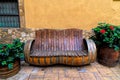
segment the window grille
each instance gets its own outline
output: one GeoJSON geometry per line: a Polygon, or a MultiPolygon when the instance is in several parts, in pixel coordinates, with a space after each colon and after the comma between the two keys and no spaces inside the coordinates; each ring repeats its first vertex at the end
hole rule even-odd
{"type": "Polygon", "coordinates": [[[0,0],[0,27],[4,27],[2,28],[6,27],[7,28],[13,27],[11,28],[16,28],[20,27],[19,13],[18,4],[18,0],[0,0]]]}

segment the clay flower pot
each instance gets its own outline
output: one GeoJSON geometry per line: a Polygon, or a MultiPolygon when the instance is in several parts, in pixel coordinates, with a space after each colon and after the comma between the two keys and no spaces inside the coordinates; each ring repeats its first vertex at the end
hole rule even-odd
{"type": "Polygon", "coordinates": [[[20,60],[17,60],[14,62],[13,69],[10,70],[10,68],[9,70],[7,66],[2,67],[1,65],[0,68],[0,79],[5,79],[10,77],[13,76],[19,72],[20,68],[20,60]]]}
{"type": "Polygon", "coordinates": [[[112,48],[106,47],[103,47],[99,48],[97,56],[98,62],[106,66],[112,67],[116,66],[119,60],[119,51],[116,51],[112,48]]]}

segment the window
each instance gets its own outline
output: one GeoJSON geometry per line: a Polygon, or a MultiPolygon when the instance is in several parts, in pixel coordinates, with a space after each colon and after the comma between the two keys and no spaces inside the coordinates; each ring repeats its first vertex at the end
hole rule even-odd
{"type": "Polygon", "coordinates": [[[18,6],[18,0],[0,0],[0,27],[7,28],[16,28],[20,27],[19,13],[18,6]]]}

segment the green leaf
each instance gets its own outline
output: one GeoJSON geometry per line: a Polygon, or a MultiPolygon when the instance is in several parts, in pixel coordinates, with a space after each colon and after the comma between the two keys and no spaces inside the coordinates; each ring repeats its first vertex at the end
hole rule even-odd
{"type": "Polygon", "coordinates": [[[8,65],[8,69],[13,69],[13,63],[9,63],[8,65]]]}
{"type": "Polygon", "coordinates": [[[6,61],[2,61],[2,66],[8,65],[7,64],[7,62],[6,61]]]}
{"type": "Polygon", "coordinates": [[[8,49],[9,48],[12,48],[13,45],[11,44],[7,44],[8,49]]]}
{"type": "Polygon", "coordinates": [[[24,54],[22,52],[20,55],[20,59],[24,59],[24,54]]]}
{"type": "Polygon", "coordinates": [[[20,54],[15,54],[15,58],[16,56],[18,59],[19,55],[20,54]]]}
{"type": "Polygon", "coordinates": [[[10,53],[6,51],[5,55],[7,55],[8,57],[9,54],[10,53]]]}
{"type": "Polygon", "coordinates": [[[119,47],[115,45],[114,48],[115,51],[118,51],[120,48],[119,47]]]}
{"type": "Polygon", "coordinates": [[[6,61],[12,62],[10,61],[14,61],[14,57],[8,57],[8,60],[6,61]]]}
{"type": "Polygon", "coordinates": [[[3,52],[3,50],[0,50],[0,52],[3,52]]]}
{"type": "Polygon", "coordinates": [[[112,48],[113,45],[111,44],[108,46],[112,48]]]}

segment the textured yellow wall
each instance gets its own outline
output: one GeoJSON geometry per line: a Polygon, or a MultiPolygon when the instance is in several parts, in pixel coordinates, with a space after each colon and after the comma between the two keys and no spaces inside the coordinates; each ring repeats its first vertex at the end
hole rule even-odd
{"type": "Polygon", "coordinates": [[[117,25],[119,25],[120,23],[120,1],[106,0],[24,0],[25,15],[26,27],[29,28],[53,28],[57,29],[72,28],[77,28],[89,30],[97,25],[98,22],[104,22],[111,23],[117,25]]]}

